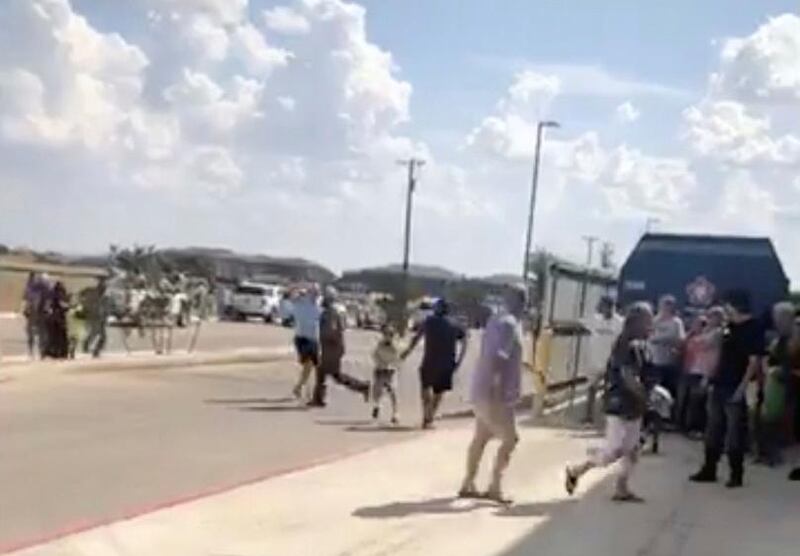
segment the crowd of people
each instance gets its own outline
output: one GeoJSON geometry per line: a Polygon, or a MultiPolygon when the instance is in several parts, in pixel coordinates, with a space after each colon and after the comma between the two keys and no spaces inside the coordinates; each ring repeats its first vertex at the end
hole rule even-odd
{"type": "Polygon", "coordinates": [[[105,308],[106,304],[101,301],[105,298],[105,281],[100,279],[96,288],[92,289],[94,301],[84,302],[75,294],[69,292],[62,281],[51,279],[47,274],[31,272],[28,277],[22,298],[22,312],[25,319],[25,330],[29,357],[60,359],[74,358],[79,348],[97,358],[105,347],[107,312],[105,308]]]}
{"type": "MultiPolygon", "coordinates": [[[[621,501],[642,501],[628,486],[643,443],[643,426],[648,428],[648,417],[654,413],[654,393],[658,392],[676,403],[667,405],[668,411],[655,411],[657,422],[652,439],[656,452],[661,421],[690,438],[703,439],[703,465],[689,480],[700,483],[716,483],[718,463],[725,454],[729,467],[727,488],[738,488],[744,485],[745,458],[749,451],[757,462],[772,466],[781,464],[783,449],[796,441],[800,430],[800,321],[791,302],[781,302],[774,306],[769,324],[754,316],[749,292],[737,290],[728,292],[721,305],[690,315],[688,331],[678,311],[675,298],[669,295],[661,298],[655,315],[647,303],[638,303],[629,307],[620,331],[611,345],[602,376],[605,380],[605,438],[602,446],[590,448],[587,460],[567,466],[565,488],[570,495],[574,492],[581,477],[591,469],[621,461],[613,499],[621,501]]],[[[605,299],[601,304],[599,320],[604,334],[595,334],[593,348],[617,325],[605,299]]],[[[592,408],[599,373],[595,373],[590,379],[589,412],[592,408]]],[[[788,477],[800,481],[800,469],[793,469],[788,477]]],[[[596,365],[602,355],[593,352],[592,357],[596,365]]]]}

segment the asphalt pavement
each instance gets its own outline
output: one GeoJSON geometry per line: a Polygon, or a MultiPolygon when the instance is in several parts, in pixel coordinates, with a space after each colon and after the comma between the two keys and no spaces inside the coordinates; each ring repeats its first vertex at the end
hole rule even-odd
{"type": "MultiPolygon", "coordinates": [[[[417,435],[419,416],[416,370],[419,349],[400,372],[401,427],[376,426],[369,418],[369,407],[362,398],[331,383],[328,409],[308,410],[289,396],[299,368],[291,359],[263,364],[231,365],[108,372],[40,373],[30,380],[19,374],[0,383],[0,487],[0,552],[96,524],[113,521],[283,472],[417,435]]],[[[369,351],[377,336],[372,332],[349,331],[345,370],[365,379],[371,375],[369,351]]],[[[290,334],[279,328],[256,324],[221,323],[207,327],[209,344],[224,343],[230,330],[257,335],[266,342],[289,342],[290,334]]],[[[478,348],[474,345],[444,410],[465,409],[464,393],[468,372],[478,348]]]]}

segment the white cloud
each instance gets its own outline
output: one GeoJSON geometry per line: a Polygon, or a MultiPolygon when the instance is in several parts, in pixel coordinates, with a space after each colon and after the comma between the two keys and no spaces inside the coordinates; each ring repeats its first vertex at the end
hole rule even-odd
{"type": "Polygon", "coordinates": [[[601,65],[560,63],[556,64],[542,64],[523,59],[505,57],[479,56],[473,58],[479,68],[497,70],[516,74],[522,71],[530,71],[540,74],[553,76],[559,80],[561,94],[566,97],[573,96],[581,96],[621,98],[660,97],[669,99],[684,100],[691,97],[690,92],[680,88],[659,83],[623,76],[601,65]]]}
{"type": "Polygon", "coordinates": [[[708,156],[724,162],[742,166],[758,163],[768,163],[782,165],[800,165],[800,137],[790,134],[775,137],[770,134],[772,125],[768,117],[751,115],[745,105],[735,101],[717,101],[690,107],[683,113],[687,128],[686,135],[694,151],[701,156],[708,156]]]}
{"type": "Polygon", "coordinates": [[[302,35],[308,33],[311,27],[309,22],[306,18],[296,11],[286,6],[278,6],[270,10],[264,11],[264,18],[266,26],[273,31],[288,35],[302,35]]]}
{"type": "Polygon", "coordinates": [[[470,147],[477,148],[510,159],[524,159],[532,156],[535,145],[538,121],[547,115],[550,104],[560,91],[560,82],[558,78],[529,71],[524,71],[517,74],[507,92],[497,103],[494,114],[485,118],[466,138],[466,144],[470,147]]]}
{"type": "Polygon", "coordinates": [[[721,49],[719,69],[711,76],[710,82],[712,93],[717,96],[734,98],[746,102],[788,103],[796,104],[800,99],[800,15],[787,13],[771,19],[760,27],[752,35],[742,38],[731,38],[726,40],[721,49]]]}
{"type": "Polygon", "coordinates": [[[621,123],[626,124],[635,122],[640,118],[641,114],[640,110],[633,105],[629,100],[617,106],[615,112],[616,118],[621,123]]]}

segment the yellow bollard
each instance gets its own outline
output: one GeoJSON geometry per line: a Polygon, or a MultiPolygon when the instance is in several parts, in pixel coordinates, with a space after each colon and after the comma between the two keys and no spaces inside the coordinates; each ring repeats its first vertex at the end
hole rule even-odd
{"type": "Polygon", "coordinates": [[[553,333],[551,328],[545,326],[535,340],[535,347],[533,357],[533,365],[528,367],[533,371],[533,384],[534,390],[532,404],[532,418],[535,420],[541,419],[544,413],[550,367],[553,333]]]}

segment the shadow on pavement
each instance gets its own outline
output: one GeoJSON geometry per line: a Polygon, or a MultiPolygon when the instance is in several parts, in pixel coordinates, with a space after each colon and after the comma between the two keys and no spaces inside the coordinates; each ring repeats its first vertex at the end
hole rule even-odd
{"type": "Polygon", "coordinates": [[[464,500],[454,497],[443,497],[417,501],[395,502],[383,505],[365,507],[356,509],[352,515],[356,517],[371,519],[399,518],[419,514],[454,514],[471,512],[479,508],[497,506],[493,502],[482,500],[464,500]]]}
{"type": "Polygon", "coordinates": [[[316,424],[328,426],[338,426],[353,427],[366,426],[370,425],[372,421],[368,419],[316,419],[315,422],[316,424]]]}
{"type": "Polygon", "coordinates": [[[228,405],[229,404],[273,404],[294,402],[295,398],[287,396],[282,397],[268,398],[237,398],[215,399],[210,399],[204,400],[205,403],[210,404],[228,405]]]}
{"type": "Polygon", "coordinates": [[[384,432],[412,432],[420,429],[407,425],[390,425],[380,424],[376,425],[355,425],[346,427],[345,430],[349,432],[371,433],[384,432]]]}
{"type": "Polygon", "coordinates": [[[267,413],[272,412],[305,412],[311,409],[305,406],[289,405],[274,405],[272,406],[259,406],[239,407],[235,408],[239,411],[254,412],[263,412],[267,413]]]}

